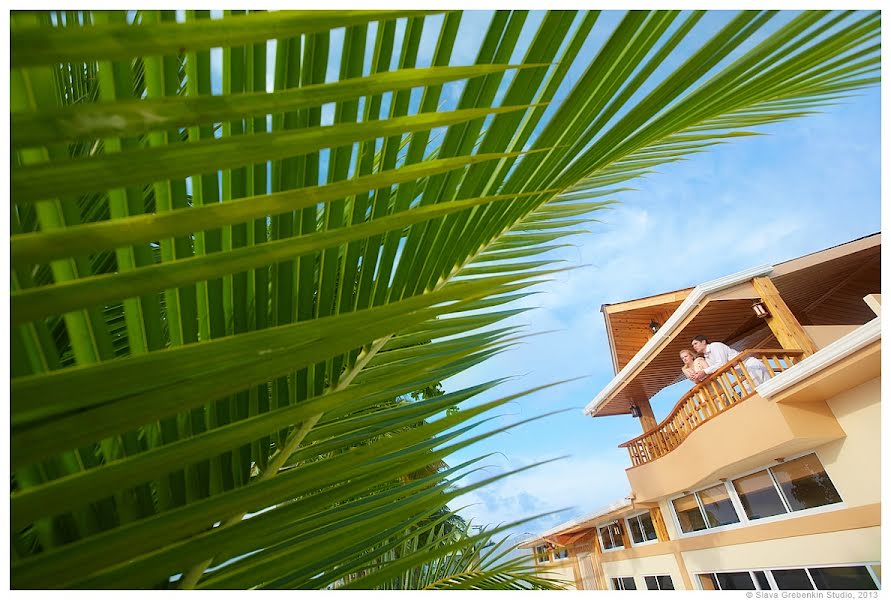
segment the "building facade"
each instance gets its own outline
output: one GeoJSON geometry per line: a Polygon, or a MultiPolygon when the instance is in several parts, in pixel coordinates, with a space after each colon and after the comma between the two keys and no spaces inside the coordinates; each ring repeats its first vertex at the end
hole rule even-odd
{"type": "Polygon", "coordinates": [[[542,574],[572,582],[577,589],[627,589],[867,590],[880,588],[880,449],[881,357],[880,233],[779,264],[754,268],[688,289],[602,307],[616,376],[584,409],[593,418],[627,414],[640,420],[643,434],[620,445],[629,454],[629,498],[548,531],[522,544],[531,551],[542,574]],[[685,393],[660,421],[656,419],[649,400],[662,389],[683,380],[679,355],[698,334],[726,344],[739,353],[685,393]]]}

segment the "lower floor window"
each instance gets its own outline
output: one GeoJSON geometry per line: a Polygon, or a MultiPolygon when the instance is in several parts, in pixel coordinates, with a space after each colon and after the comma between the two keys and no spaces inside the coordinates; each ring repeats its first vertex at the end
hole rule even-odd
{"type": "Polygon", "coordinates": [[[636,590],[636,585],[633,577],[622,577],[618,578],[612,578],[610,579],[612,590],[636,590]]]}
{"type": "Polygon", "coordinates": [[[849,566],[815,567],[698,574],[700,589],[707,590],[848,590],[879,590],[880,565],[856,565],[849,566]]]}
{"type": "Polygon", "coordinates": [[[668,575],[656,575],[654,576],[645,576],[644,579],[645,585],[647,590],[675,590],[671,577],[668,575]]]}

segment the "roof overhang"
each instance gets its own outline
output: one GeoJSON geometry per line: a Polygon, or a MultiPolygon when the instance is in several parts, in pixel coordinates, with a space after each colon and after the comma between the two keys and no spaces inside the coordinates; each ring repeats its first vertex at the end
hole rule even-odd
{"type": "Polygon", "coordinates": [[[558,545],[569,545],[583,539],[590,529],[606,520],[612,520],[635,508],[634,503],[628,499],[623,499],[583,516],[560,524],[546,531],[534,538],[525,540],[518,545],[519,548],[529,548],[544,542],[558,543],[558,545]]]}
{"type": "Polygon", "coordinates": [[[584,409],[583,413],[588,416],[597,416],[602,408],[633,379],[655,354],[656,350],[669,343],[688,317],[694,314],[707,297],[760,276],[768,275],[774,268],[770,265],[762,265],[698,285],[686,297],[677,309],[654,335],[584,409]]]}

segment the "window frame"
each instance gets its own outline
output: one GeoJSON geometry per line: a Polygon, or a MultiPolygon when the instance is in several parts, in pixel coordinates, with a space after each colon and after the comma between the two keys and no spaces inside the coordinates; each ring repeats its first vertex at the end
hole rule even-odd
{"type": "Polygon", "coordinates": [[[803,516],[819,514],[847,508],[845,499],[817,452],[813,450],[808,450],[788,457],[781,464],[775,461],[771,464],[742,472],[726,478],[722,481],[701,486],[689,491],[695,498],[704,521],[708,526],[708,520],[705,514],[703,505],[698,493],[721,484],[725,486],[732,505],[740,522],[688,532],[683,532],[673,501],[689,494],[681,493],[667,497],[666,503],[670,509],[673,522],[679,537],[689,537],[719,532],[734,528],[748,526],[754,524],[770,523],[803,516]],[[795,511],[791,510],[788,502],[771,469],[777,465],[790,462],[811,454],[815,456],[841,499],[839,502],[814,507],[795,511]],[[766,470],[783,506],[788,512],[756,519],[750,519],[746,513],[740,497],[735,488],[732,481],[766,470]]]}
{"type": "Polygon", "coordinates": [[[729,480],[726,480],[701,487],[691,491],[687,494],[682,493],[675,496],[669,497],[667,502],[670,507],[675,526],[679,536],[694,536],[717,532],[740,526],[744,523],[744,512],[741,512],[741,507],[738,502],[735,492],[729,484],[729,480]],[[709,520],[698,492],[723,485],[728,495],[728,498],[736,513],[739,522],[712,527],[709,527],[709,520]],[[706,527],[700,530],[684,532],[681,526],[680,520],[674,505],[674,500],[681,498],[688,495],[693,495],[701,514],[706,527]]]}
{"type": "MultiPolygon", "coordinates": [[[[637,547],[657,543],[660,541],[658,537],[658,530],[656,530],[656,525],[652,520],[652,516],[648,510],[645,510],[625,517],[626,532],[628,532],[629,540],[631,547],[637,547]],[[631,535],[631,519],[637,519],[642,515],[646,515],[650,517],[651,522],[656,533],[656,538],[652,540],[645,540],[639,543],[634,541],[633,535],[631,535]]],[[[646,537],[639,521],[637,521],[638,529],[644,539],[646,537]]]]}
{"type": "Polygon", "coordinates": [[[544,543],[533,546],[533,555],[536,565],[553,562],[553,557],[549,543],[544,543]],[[542,555],[539,552],[539,548],[546,548],[546,560],[541,560],[538,558],[542,555]]]}
{"type": "Polygon", "coordinates": [[[628,576],[622,576],[610,577],[609,579],[611,591],[640,591],[637,586],[637,581],[635,575],[630,575],[628,576]],[[635,587],[633,590],[629,590],[624,587],[624,583],[621,583],[623,579],[631,579],[634,583],[635,587]],[[620,583],[621,587],[616,587],[615,581],[620,583]]]}
{"type": "MultiPolygon", "coordinates": [[[[832,590],[818,590],[810,571],[812,569],[821,569],[841,567],[865,567],[878,591],[882,590],[880,580],[873,567],[881,565],[880,561],[871,561],[867,562],[847,563],[835,563],[815,565],[770,566],[747,569],[732,569],[717,571],[695,572],[691,573],[695,581],[696,590],[703,590],[700,579],[700,575],[710,575],[715,576],[722,573],[734,573],[747,572],[756,586],[756,591],[763,591],[754,574],[757,571],[763,572],[769,583],[770,587],[767,591],[792,591],[790,590],[780,590],[772,573],[773,570],[804,570],[812,586],[812,590],[801,590],[823,592],[832,590]]],[[[718,582],[719,589],[720,591],[720,582],[718,582]]]]}
{"type": "Polygon", "coordinates": [[[555,546],[551,548],[551,556],[552,562],[556,562],[568,560],[571,558],[568,548],[564,546],[555,546]],[[566,552],[566,557],[557,558],[557,550],[562,550],[566,552]]]}
{"type": "Polygon", "coordinates": [[[674,580],[670,573],[656,573],[652,574],[642,575],[644,583],[644,591],[672,591],[679,589],[674,586],[674,580]],[[658,577],[668,577],[672,584],[673,590],[663,590],[659,585],[658,577]],[[655,590],[650,590],[646,583],[646,577],[651,577],[655,579],[657,586],[655,590]]]}
{"type": "Polygon", "coordinates": [[[607,528],[610,536],[610,540],[614,545],[615,543],[611,527],[615,525],[618,526],[619,521],[621,520],[617,519],[604,525],[596,527],[598,532],[597,538],[601,548],[604,553],[609,552],[613,552],[626,549],[624,545],[624,539],[621,540],[623,544],[609,548],[606,548],[603,543],[603,539],[600,533],[600,529],[607,528]]]}

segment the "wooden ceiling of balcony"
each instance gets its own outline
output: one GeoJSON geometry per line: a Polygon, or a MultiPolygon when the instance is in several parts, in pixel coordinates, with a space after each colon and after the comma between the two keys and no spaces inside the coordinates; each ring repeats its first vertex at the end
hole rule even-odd
{"type": "MultiPolygon", "coordinates": [[[[631,405],[642,398],[650,398],[662,389],[683,379],[679,354],[682,349],[689,348],[693,336],[700,334],[717,341],[730,340],[731,334],[740,330],[753,319],[751,309],[752,299],[735,299],[733,300],[718,300],[707,303],[678,334],[673,337],[626,386],[598,411],[598,416],[625,414],[629,413],[631,405]]],[[[763,321],[757,321],[755,335],[770,333],[763,321]]],[[[663,414],[669,407],[653,408],[663,414]]]]}
{"type": "MultiPolygon", "coordinates": [[[[879,233],[864,238],[776,265],[770,276],[782,296],[802,325],[864,324],[876,316],[862,299],[869,294],[880,293],[881,266],[880,261],[881,241],[879,233]]],[[[779,345],[764,321],[753,316],[750,299],[709,300],[693,317],[628,383],[597,411],[597,416],[628,414],[633,403],[641,398],[650,398],[665,387],[683,380],[678,352],[689,347],[693,336],[701,334],[712,340],[722,341],[739,350],[747,348],[778,348],[779,345]]],[[[651,318],[662,324],[692,290],[687,289],[633,301],[603,307],[617,373],[652,336],[648,328],[651,318]],[[667,310],[667,315],[661,320],[653,316],[667,310]]],[[[653,407],[658,416],[672,407],[653,407]]]]}
{"type": "Polygon", "coordinates": [[[625,366],[653,335],[650,325],[654,321],[661,326],[668,319],[692,290],[688,289],[676,291],[622,303],[602,305],[601,311],[603,312],[612,353],[614,371],[617,372],[625,366]]]}

